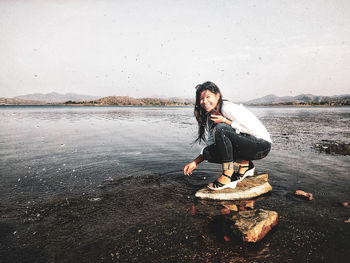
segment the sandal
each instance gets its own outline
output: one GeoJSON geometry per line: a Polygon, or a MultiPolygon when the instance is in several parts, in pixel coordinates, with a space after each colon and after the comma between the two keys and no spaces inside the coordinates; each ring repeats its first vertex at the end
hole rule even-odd
{"type": "Polygon", "coordinates": [[[231,182],[238,182],[243,180],[247,177],[249,176],[253,176],[255,171],[255,168],[253,163],[251,162],[253,161],[249,161],[249,165],[245,164],[246,165],[240,165],[240,167],[245,167],[249,168],[243,173],[245,174],[240,174],[239,172],[235,172],[232,176],[231,178],[231,182]]]}
{"type": "Polygon", "coordinates": [[[236,186],[238,182],[239,181],[232,181],[231,177],[223,173],[222,176],[224,176],[230,179],[231,179],[231,182],[224,184],[220,182],[217,180],[214,181],[212,186],[206,186],[211,190],[222,190],[228,188],[234,189],[236,186]]]}

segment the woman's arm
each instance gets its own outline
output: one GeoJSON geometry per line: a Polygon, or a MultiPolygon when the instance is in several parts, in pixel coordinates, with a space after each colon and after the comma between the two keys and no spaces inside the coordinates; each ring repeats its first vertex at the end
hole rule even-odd
{"type": "Polygon", "coordinates": [[[222,115],[216,115],[212,114],[210,120],[211,120],[215,123],[224,123],[231,126],[232,122],[231,120],[227,118],[222,115]]]}
{"type": "Polygon", "coordinates": [[[187,175],[191,175],[193,170],[195,170],[198,164],[202,162],[204,159],[203,160],[203,156],[202,154],[198,156],[195,160],[191,162],[186,165],[185,164],[184,170],[184,174],[187,175]]]}

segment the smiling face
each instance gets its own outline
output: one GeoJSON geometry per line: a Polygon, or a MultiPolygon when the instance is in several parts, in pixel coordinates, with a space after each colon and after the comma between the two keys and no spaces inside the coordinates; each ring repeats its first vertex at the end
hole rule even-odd
{"type": "Polygon", "coordinates": [[[212,111],[217,105],[221,95],[219,94],[221,93],[216,94],[208,90],[204,90],[201,94],[200,99],[200,104],[203,109],[208,112],[212,111]]]}

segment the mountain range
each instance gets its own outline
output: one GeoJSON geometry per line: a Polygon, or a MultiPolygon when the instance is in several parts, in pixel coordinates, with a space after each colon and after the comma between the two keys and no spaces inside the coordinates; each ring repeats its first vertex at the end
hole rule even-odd
{"type": "Polygon", "coordinates": [[[297,104],[316,105],[331,104],[333,103],[343,105],[350,105],[350,94],[330,96],[320,96],[309,94],[302,94],[295,96],[284,96],[280,97],[272,94],[256,99],[251,100],[243,103],[249,105],[276,105],[280,104],[285,105],[299,105],[297,104]]]}
{"type": "MultiPolygon", "coordinates": [[[[45,94],[37,93],[19,96],[12,98],[0,98],[0,104],[5,105],[26,105],[51,104],[89,104],[112,105],[189,105],[194,105],[194,99],[178,98],[135,98],[124,96],[112,96],[102,97],[70,93],[62,94],[54,92],[45,94]]],[[[272,94],[260,98],[247,101],[242,103],[246,105],[332,105],[330,106],[350,105],[350,94],[330,96],[320,96],[309,94],[302,94],[295,96],[284,96],[280,97],[272,94]]]]}
{"type": "Polygon", "coordinates": [[[25,95],[17,96],[13,98],[15,99],[30,100],[34,101],[38,101],[52,103],[63,103],[67,101],[89,101],[96,100],[102,97],[103,96],[95,96],[78,94],[74,93],[70,93],[62,94],[54,92],[49,93],[45,94],[40,93],[36,93],[25,95]]]}

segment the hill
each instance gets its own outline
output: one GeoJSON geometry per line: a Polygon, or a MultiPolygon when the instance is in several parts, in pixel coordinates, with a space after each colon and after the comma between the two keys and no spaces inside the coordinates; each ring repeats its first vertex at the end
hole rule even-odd
{"type": "Polygon", "coordinates": [[[0,98],[0,105],[43,105],[43,103],[42,101],[28,100],[12,98],[0,98]]]}
{"type": "Polygon", "coordinates": [[[272,94],[256,99],[245,102],[246,105],[311,105],[340,106],[350,105],[350,95],[346,94],[347,95],[324,96],[320,96],[309,94],[302,94],[295,96],[287,96],[279,97],[275,95],[272,94]]]}
{"type": "Polygon", "coordinates": [[[108,97],[101,98],[97,100],[89,101],[79,101],[81,102],[73,101],[68,101],[64,104],[82,104],[87,105],[85,104],[96,105],[94,104],[101,105],[106,105],[129,106],[184,106],[193,105],[194,101],[189,99],[175,98],[168,99],[150,98],[135,98],[127,96],[106,96],[108,97]]]}
{"type": "Polygon", "coordinates": [[[62,103],[70,100],[73,101],[86,101],[99,99],[101,97],[95,96],[85,95],[73,93],[59,94],[61,93],[52,92],[44,94],[40,93],[36,93],[18,96],[14,97],[15,99],[30,100],[39,101],[47,103],[62,103]]]}

